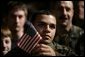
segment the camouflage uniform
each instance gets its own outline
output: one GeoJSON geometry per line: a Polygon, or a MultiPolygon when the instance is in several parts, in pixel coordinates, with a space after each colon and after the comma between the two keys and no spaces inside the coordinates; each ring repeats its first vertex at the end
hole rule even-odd
{"type": "MultiPolygon", "coordinates": [[[[57,42],[57,44],[54,42],[53,42],[48,45],[55,51],[57,57],[58,56],[67,56],[71,55],[75,55],[77,54],[73,53],[73,51],[65,46],[61,45],[60,46],[57,42]]],[[[38,56],[38,55],[34,53],[35,54],[32,53],[29,55],[34,56],[38,56]]],[[[42,54],[42,56],[43,56],[43,55],[42,54]]]]}
{"type": "MultiPolygon", "coordinates": [[[[56,46],[53,43],[48,44],[55,52],[56,53],[56,56],[66,56],[60,52],[57,49],[56,47],[58,47],[58,46],[56,46]]],[[[31,56],[38,56],[36,53],[34,53],[33,52],[30,54],[31,56]]],[[[41,56],[43,56],[42,54],[41,56]]],[[[60,45],[61,46],[61,45],[60,45]]],[[[40,56],[40,55],[39,56],[40,56]]]]}
{"type": "Polygon", "coordinates": [[[54,42],[55,48],[56,48],[55,51],[57,51],[60,55],[58,56],[78,56],[72,49],[64,45],[61,45],[57,43],[56,45],[56,42],[54,42]]]}
{"type": "MultiPolygon", "coordinates": [[[[58,34],[58,35],[54,40],[54,42],[59,43],[61,45],[67,46],[69,48],[73,51],[74,51],[76,52],[72,52],[75,53],[80,52],[76,50],[76,47],[78,44],[80,38],[81,40],[82,36],[84,33],[83,29],[82,29],[78,27],[73,25],[70,31],[65,33],[66,34],[58,34]]],[[[80,46],[80,47],[81,47],[82,46],[80,46]]],[[[83,47],[84,47],[84,46],[83,45],[83,47]]],[[[79,54],[78,53],[78,55],[79,55],[79,54]]],[[[78,46],[78,47],[79,47],[79,46],[78,46]]]]}

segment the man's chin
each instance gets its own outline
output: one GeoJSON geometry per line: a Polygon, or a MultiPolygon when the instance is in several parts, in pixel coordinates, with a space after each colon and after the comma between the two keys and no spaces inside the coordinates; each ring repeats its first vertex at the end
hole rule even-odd
{"type": "Polygon", "coordinates": [[[63,22],[65,23],[61,23],[63,24],[61,25],[66,27],[67,25],[67,23],[63,22]]]}
{"type": "Polygon", "coordinates": [[[13,31],[16,31],[14,32],[21,30],[18,28],[14,27],[10,29],[13,31]]]}
{"type": "Polygon", "coordinates": [[[21,29],[17,28],[13,31],[19,31],[21,29]]]}
{"type": "Polygon", "coordinates": [[[7,54],[9,52],[7,51],[3,51],[3,55],[7,54]]]}
{"type": "Polygon", "coordinates": [[[16,27],[16,31],[19,31],[21,29],[17,28],[16,27]]]}

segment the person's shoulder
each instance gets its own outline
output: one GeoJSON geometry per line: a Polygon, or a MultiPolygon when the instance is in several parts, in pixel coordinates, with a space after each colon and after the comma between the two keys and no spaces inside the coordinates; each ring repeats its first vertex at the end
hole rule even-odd
{"type": "Polygon", "coordinates": [[[73,29],[79,31],[85,31],[83,29],[77,26],[73,25],[73,29]]]}
{"type": "Polygon", "coordinates": [[[57,43],[53,42],[55,43],[53,43],[58,52],[63,53],[69,50],[65,45],[61,45],[57,43]]]}
{"type": "Polygon", "coordinates": [[[70,48],[64,45],[61,45],[57,43],[55,46],[57,52],[59,52],[59,56],[77,56],[77,54],[70,48]]]}
{"type": "Polygon", "coordinates": [[[74,33],[75,35],[78,34],[76,35],[80,35],[84,34],[84,30],[81,28],[77,26],[73,25],[72,29],[72,33],[74,33]]]}

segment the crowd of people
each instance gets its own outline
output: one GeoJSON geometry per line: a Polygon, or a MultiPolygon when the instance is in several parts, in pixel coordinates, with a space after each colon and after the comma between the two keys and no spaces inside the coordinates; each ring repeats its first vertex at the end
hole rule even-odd
{"type": "Polygon", "coordinates": [[[0,49],[0,56],[84,56],[84,1],[52,1],[52,0],[45,4],[44,5],[45,0],[41,5],[38,1],[31,3],[33,2],[27,3],[20,1],[11,1],[7,2],[7,5],[3,8],[2,17],[1,31],[1,35],[0,42],[1,42],[0,49]],[[34,47],[30,53],[27,52],[25,47],[23,49],[19,47],[18,43],[21,38],[23,38],[24,37],[23,41],[22,39],[22,44],[27,47],[28,46],[32,46],[34,47]],[[33,30],[36,30],[39,34],[41,38],[39,42],[38,39],[38,37],[37,36],[31,37],[31,39],[29,36],[31,36],[36,32],[33,30]],[[33,41],[32,37],[35,38],[34,42],[29,42],[32,41],[33,41]],[[23,35],[25,34],[29,34],[27,37],[23,35]],[[31,27],[33,28],[29,29],[29,27],[31,27]],[[76,4],[77,6],[77,7],[75,6],[76,4]],[[35,44],[35,46],[32,45],[35,44]],[[35,26],[33,27],[31,26],[35,26]],[[80,21],[81,20],[83,21],[80,21]]]}

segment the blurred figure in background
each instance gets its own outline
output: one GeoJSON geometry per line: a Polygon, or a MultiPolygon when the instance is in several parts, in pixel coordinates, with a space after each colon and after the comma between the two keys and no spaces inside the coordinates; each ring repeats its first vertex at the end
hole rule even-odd
{"type": "Polygon", "coordinates": [[[1,41],[0,50],[0,55],[2,56],[6,55],[10,50],[11,52],[12,47],[11,49],[12,45],[12,35],[10,29],[6,26],[2,25],[4,26],[1,26],[1,36],[0,41],[1,39],[0,43],[1,41]]]}
{"type": "Polygon", "coordinates": [[[27,20],[28,9],[27,8],[26,4],[25,4],[21,2],[15,1],[11,1],[8,3],[7,10],[7,15],[8,13],[7,18],[7,22],[9,23],[7,23],[9,27],[12,32],[13,38],[13,49],[15,47],[18,40],[18,39],[22,38],[21,37],[24,33],[24,26],[27,20]]]}
{"type": "MultiPolygon", "coordinates": [[[[55,10],[52,11],[56,14],[57,20],[58,21],[57,32],[58,33],[58,36],[54,39],[55,42],[58,42],[59,44],[66,46],[70,48],[74,51],[75,55],[79,55],[79,54],[76,54],[76,45],[77,45],[79,39],[81,39],[82,34],[84,34],[84,30],[78,27],[79,27],[72,24],[73,15],[74,15],[74,6],[73,6],[73,1],[56,1],[55,5],[53,6],[55,10]],[[55,6],[55,7],[54,6],[55,6]]],[[[80,51],[77,51],[80,52],[80,51]]],[[[84,46],[83,47],[84,47],[84,46]]]]}
{"type": "Polygon", "coordinates": [[[73,24],[78,26],[84,29],[84,1],[78,1],[76,2],[74,1],[75,6],[74,4],[75,9],[74,7],[75,11],[74,13],[76,13],[74,15],[73,24]]]}
{"type": "Polygon", "coordinates": [[[11,30],[13,39],[12,40],[12,50],[5,56],[14,56],[27,55],[24,53],[27,53],[17,47],[17,43],[18,41],[23,35],[25,31],[25,25],[27,20],[28,10],[27,5],[25,3],[18,1],[9,1],[7,5],[7,13],[6,11],[7,15],[7,19],[5,19],[6,22],[10,30],[11,30]]]}

